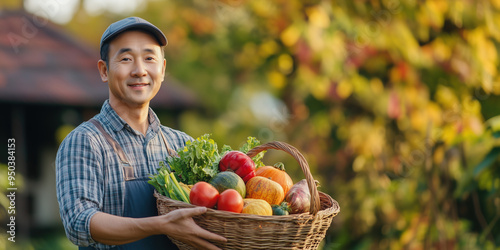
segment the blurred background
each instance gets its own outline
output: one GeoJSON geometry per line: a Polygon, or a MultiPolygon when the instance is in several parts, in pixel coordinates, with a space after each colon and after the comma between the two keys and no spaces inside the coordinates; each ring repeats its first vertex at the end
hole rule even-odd
{"type": "MultiPolygon", "coordinates": [[[[236,148],[246,141],[246,136],[254,136],[263,143],[274,140],[284,141],[298,148],[308,160],[313,175],[322,185],[318,188],[340,202],[341,212],[335,217],[322,245],[322,249],[500,249],[500,77],[499,73],[500,29],[500,0],[367,0],[345,1],[310,0],[120,0],[2,0],[0,7],[0,149],[0,186],[7,191],[8,137],[16,140],[16,243],[7,242],[8,202],[6,195],[0,196],[0,218],[2,223],[0,249],[77,249],[66,239],[59,215],[55,191],[54,161],[58,146],[69,131],[98,113],[108,94],[106,84],[101,82],[97,70],[99,39],[109,23],[131,15],[143,17],[163,29],[169,41],[165,54],[168,74],[160,93],[151,104],[163,124],[186,132],[195,138],[209,132],[221,148],[225,144],[236,148]]],[[[304,177],[295,159],[281,152],[268,152],[264,160],[269,166],[281,160],[296,183],[304,177]]]]}

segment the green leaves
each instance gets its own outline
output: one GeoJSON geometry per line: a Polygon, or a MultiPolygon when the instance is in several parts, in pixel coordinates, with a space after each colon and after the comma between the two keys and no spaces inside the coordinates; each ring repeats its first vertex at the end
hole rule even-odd
{"type": "Polygon", "coordinates": [[[172,169],[184,184],[194,184],[199,181],[209,181],[218,171],[218,163],[221,157],[218,151],[218,147],[214,140],[209,138],[210,134],[206,134],[197,138],[193,141],[188,141],[183,149],[178,150],[179,157],[167,157],[166,160],[172,169]]]}
{"type": "Polygon", "coordinates": [[[166,165],[165,166],[163,162],[159,165],[161,166],[158,170],[158,174],[149,176],[150,180],[149,179],[148,183],[154,186],[157,191],[161,194],[172,199],[187,202],[185,203],[190,203],[189,198],[189,194],[182,188],[180,186],[173,172],[170,171],[166,165]]]}
{"type": "MultiPolygon", "coordinates": [[[[247,140],[247,142],[238,150],[246,154],[248,151],[257,146],[260,145],[260,141],[258,140],[254,137],[248,137],[247,140]]],[[[262,151],[251,159],[254,161],[256,168],[263,166],[265,166],[265,165],[261,160],[263,157],[266,151],[262,151]]]]}
{"type": "Polygon", "coordinates": [[[483,159],[475,168],[474,171],[474,176],[476,176],[476,177],[486,168],[493,164],[493,163],[500,155],[500,147],[494,147],[483,159]]]}
{"type": "MultiPolygon", "coordinates": [[[[190,185],[200,181],[204,181],[209,182],[219,171],[218,165],[220,160],[225,153],[232,150],[231,146],[224,145],[219,153],[217,143],[212,139],[211,140],[209,133],[197,138],[193,141],[188,141],[185,147],[177,151],[179,157],[167,157],[166,161],[170,166],[171,170],[174,171],[176,176],[184,183],[190,185]]],[[[246,153],[252,148],[260,145],[260,141],[253,137],[248,137],[246,143],[239,150],[246,153]]],[[[261,160],[265,152],[261,152],[256,156],[253,159],[257,166],[264,165],[261,160]]]]}

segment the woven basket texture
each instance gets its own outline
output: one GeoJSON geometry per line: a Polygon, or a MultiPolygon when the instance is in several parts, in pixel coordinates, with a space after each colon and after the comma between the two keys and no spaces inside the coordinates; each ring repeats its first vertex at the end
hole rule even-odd
{"type": "MultiPolygon", "coordinates": [[[[194,221],[201,227],[216,234],[223,236],[228,240],[224,243],[212,242],[222,249],[317,249],[330,226],[333,218],[340,212],[339,204],[327,194],[318,191],[314,180],[309,170],[309,166],[300,152],[289,144],[275,141],[254,148],[246,154],[252,157],[266,149],[275,149],[285,151],[294,157],[299,163],[305,175],[311,195],[310,212],[283,216],[264,216],[235,213],[210,209],[204,214],[200,216],[193,217],[194,221]]],[[[184,202],[170,199],[154,191],[157,202],[158,214],[165,214],[176,209],[185,208],[191,208],[196,206],[184,202]]],[[[170,239],[181,249],[196,249],[189,245],[172,238],[170,239]]]]}

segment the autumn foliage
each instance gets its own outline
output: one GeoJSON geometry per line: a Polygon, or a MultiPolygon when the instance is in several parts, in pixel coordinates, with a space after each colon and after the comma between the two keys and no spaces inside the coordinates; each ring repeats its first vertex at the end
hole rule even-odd
{"type": "MultiPolygon", "coordinates": [[[[215,140],[230,144],[239,142],[250,134],[263,142],[281,140],[293,145],[305,154],[314,175],[323,184],[319,189],[328,193],[340,203],[341,213],[335,218],[324,243],[325,249],[482,249],[500,246],[500,185],[498,137],[499,122],[495,118],[500,112],[500,77],[498,73],[500,36],[500,1],[464,1],[448,0],[436,1],[394,0],[326,1],[317,0],[187,1],[151,1],[135,15],[146,17],[165,31],[169,41],[166,51],[168,77],[174,78],[196,93],[203,108],[181,114],[180,128],[194,136],[212,132],[215,140]]],[[[282,155],[269,154],[269,162],[284,161],[292,178],[296,182],[304,177],[294,160],[282,155]]]]}

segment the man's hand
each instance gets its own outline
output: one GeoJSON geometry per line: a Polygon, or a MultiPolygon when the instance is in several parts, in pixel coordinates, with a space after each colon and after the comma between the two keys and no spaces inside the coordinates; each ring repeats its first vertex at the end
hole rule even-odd
{"type": "Polygon", "coordinates": [[[179,209],[172,211],[165,215],[160,216],[161,220],[163,220],[165,224],[160,225],[164,231],[165,234],[180,241],[198,248],[201,249],[219,249],[207,240],[213,241],[226,242],[225,238],[210,232],[198,226],[191,217],[205,213],[207,209],[204,207],[193,208],[179,209]]]}
{"type": "Polygon", "coordinates": [[[105,213],[99,212],[92,216],[90,224],[90,229],[92,237],[95,241],[105,244],[112,245],[120,245],[136,241],[152,235],[164,234],[174,238],[185,243],[201,249],[220,249],[208,241],[213,241],[226,242],[225,238],[210,232],[198,226],[191,217],[200,215],[206,212],[206,207],[197,207],[195,208],[190,208],[174,210],[165,215],[142,218],[137,218],[121,217],[105,213]]]}

